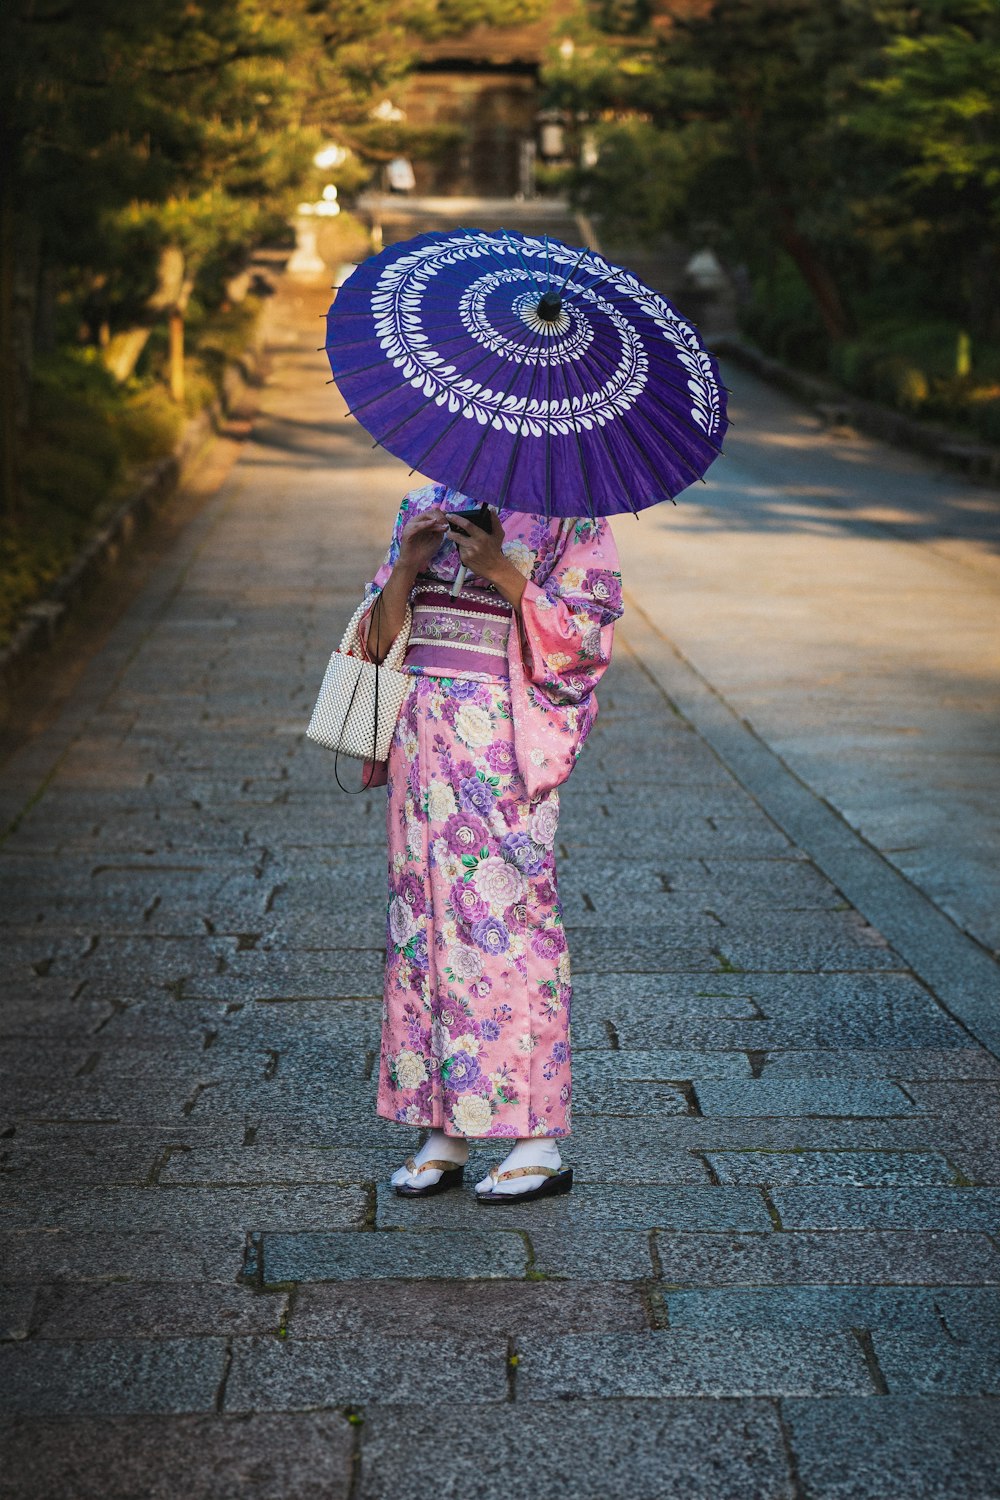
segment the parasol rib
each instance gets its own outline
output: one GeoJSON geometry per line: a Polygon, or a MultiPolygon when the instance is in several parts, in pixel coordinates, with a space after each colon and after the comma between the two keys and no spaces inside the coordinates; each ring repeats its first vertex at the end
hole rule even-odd
{"type": "MultiPolygon", "coordinates": [[[[698,480],[704,482],[702,474],[697,468],[683,453],[664,430],[652,421],[644,409],[644,403],[648,401],[658,405],[671,419],[687,425],[679,415],[659,401],[648,385],[631,410],[634,420],[641,416],[654,433],[664,440],[683,466],[698,480]]],[[[706,445],[714,449],[715,445],[698,429],[691,428],[706,445]]],[[[596,364],[600,364],[599,350],[595,343],[590,349],[596,364]]],[[[607,376],[615,372],[609,366],[604,364],[603,371],[607,376]]],[[[627,418],[624,425],[628,425],[627,418]]]]}
{"type": "MultiPolygon", "coordinates": [[[[596,516],[587,465],[577,424],[570,418],[580,468],[583,479],[585,495],[589,514],[591,519],[596,521],[596,516]]],[[[572,400],[568,376],[568,362],[564,362],[560,367],[563,375],[563,383],[567,406],[571,408],[572,400]]]]}
{"type": "MultiPolygon", "coordinates": [[[[644,450],[639,443],[627,422],[615,425],[614,430],[622,433],[635,450],[643,467],[652,480],[654,494],[663,488],[661,479],[651,466],[644,450]]],[[[666,495],[662,498],[674,499],[673,495],[666,495]]],[[[581,386],[581,394],[586,394],[585,389],[581,386]]],[[[609,443],[604,446],[610,450],[609,443]]]]}
{"type": "MultiPolygon", "coordinates": [[[[489,425],[484,425],[478,440],[462,474],[457,487],[464,492],[463,487],[483,446],[490,429],[489,425]]],[[[523,366],[515,365],[510,382],[500,398],[501,404],[510,395],[522,372],[523,366]]],[[[528,352],[532,352],[533,346],[541,340],[541,328],[535,332],[534,344],[530,346],[528,352]]]]}
{"type": "MultiPolygon", "coordinates": [[[[414,463],[411,473],[422,468],[423,463],[433,450],[452,429],[463,414],[461,408],[452,415],[442,431],[436,435],[428,446],[414,463]]],[[[395,428],[385,435],[390,436],[408,421],[420,414],[419,410],[411,412],[395,428]]],[[[482,361],[481,359],[476,365],[468,368],[475,370],[482,361]]],[[[463,398],[455,393],[458,400],[463,401],[463,398]]]]}
{"type": "MultiPolygon", "coordinates": [[[[638,517],[639,510],[633,502],[630,491],[630,486],[621,469],[613,450],[611,443],[605,435],[605,429],[601,429],[602,438],[605,451],[613,467],[631,511],[634,516],[638,517]]],[[[582,382],[579,390],[583,394],[582,382]]]]}
{"type": "MultiPolygon", "coordinates": [[[[379,400],[383,399],[392,392],[386,391],[381,391],[354,407],[350,408],[349,414],[352,415],[379,400]]],[[[461,378],[465,378],[480,367],[487,358],[491,357],[492,351],[487,349],[477,361],[460,372],[461,378]]],[[[366,366],[350,372],[345,372],[350,376],[366,372],[367,370],[385,367],[386,362],[384,359],[371,366],[366,366]]],[[[452,391],[456,399],[468,401],[468,397],[463,397],[457,392],[452,391]]],[[[409,386],[409,381],[399,381],[400,389],[404,384],[409,386]]],[[[411,413],[404,421],[409,419],[415,413],[411,413]]],[[[397,427],[403,425],[402,421],[397,427]]]]}
{"type": "Polygon", "coordinates": [[[504,235],[508,242],[512,247],[520,265],[534,285],[540,296],[542,295],[540,286],[533,273],[525,263],[516,243],[511,237],[509,232],[505,229],[501,229],[500,233],[504,235]]]}
{"type": "MultiPolygon", "coordinates": [[[[508,489],[513,468],[518,452],[517,434],[514,441],[511,445],[511,450],[501,485],[500,498],[500,505],[504,503],[508,489]]],[[[524,406],[526,413],[530,405],[539,368],[541,361],[535,360],[532,365],[530,378],[524,401],[524,406]]],[[[544,362],[548,365],[548,359],[544,362]]]]}

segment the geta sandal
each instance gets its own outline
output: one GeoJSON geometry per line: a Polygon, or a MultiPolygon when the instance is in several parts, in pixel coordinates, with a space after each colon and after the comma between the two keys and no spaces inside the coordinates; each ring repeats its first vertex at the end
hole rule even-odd
{"type": "Polygon", "coordinates": [[[442,1176],[434,1182],[423,1187],[407,1184],[395,1185],[396,1195],[407,1197],[418,1197],[431,1196],[444,1192],[461,1184],[464,1170],[463,1164],[443,1159],[430,1159],[420,1164],[416,1163],[414,1157],[409,1157],[403,1165],[412,1173],[418,1173],[432,1169],[441,1170],[442,1176]]]}
{"type": "Polygon", "coordinates": [[[505,1193],[494,1190],[475,1191],[476,1202],[506,1204],[529,1201],[540,1198],[567,1193],[571,1190],[573,1181],[573,1167],[556,1168],[537,1165],[510,1169],[502,1173],[493,1167],[488,1174],[494,1184],[516,1177],[542,1175],[545,1179],[538,1187],[519,1193],[505,1193]]]}

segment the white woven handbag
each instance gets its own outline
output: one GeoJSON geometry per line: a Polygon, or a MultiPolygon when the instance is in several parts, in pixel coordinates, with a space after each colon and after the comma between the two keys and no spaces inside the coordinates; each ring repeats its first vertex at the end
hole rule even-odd
{"type": "Polygon", "coordinates": [[[407,604],[403,625],[382,663],[377,664],[351,652],[360,652],[359,624],[371,601],[363,601],[352,616],[339,646],[330,657],[317,701],[306,732],[308,738],[328,748],[352,757],[380,762],[386,760],[404,697],[413,680],[412,675],[401,670],[411,628],[412,610],[407,604]]]}

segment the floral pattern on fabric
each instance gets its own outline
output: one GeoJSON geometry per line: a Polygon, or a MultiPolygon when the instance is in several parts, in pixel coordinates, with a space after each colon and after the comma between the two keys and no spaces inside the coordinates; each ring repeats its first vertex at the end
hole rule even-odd
{"type": "MultiPolygon", "coordinates": [[[[560,809],[557,789],[530,796],[518,764],[508,675],[475,673],[440,676],[421,666],[403,705],[388,761],[389,878],[385,985],[377,1106],[379,1114],[400,1122],[472,1137],[564,1136],[570,1132],[571,1088],[570,1026],[572,998],[569,955],[558,895],[554,851],[560,809]]],[[[575,758],[593,715],[593,688],[610,660],[612,626],[622,609],[616,551],[606,522],[557,521],[501,510],[506,552],[528,578],[518,644],[529,688],[556,718],[555,737],[564,738],[575,758]]],[[[368,590],[374,599],[398,555],[400,533],[410,515],[433,504],[460,511],[473,503],[436,485],[406,496],[385,563],[368,590]]],[[[429,566],[432,577],[454,577],[458,552],[446,542],[429,566]]]]}

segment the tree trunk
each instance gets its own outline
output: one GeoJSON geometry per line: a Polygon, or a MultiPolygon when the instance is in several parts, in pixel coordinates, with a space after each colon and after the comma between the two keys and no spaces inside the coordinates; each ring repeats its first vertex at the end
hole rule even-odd
{"type": "Polygon", "coordinates": [[[17,369],[14,357],[13,316],[14,292],[14,215],[10,186],[5,188],[0,181],[0,519],[15,520],[18,512],[17,471],[17,430],[16,413],[18,402],[16,387],[17,369]]]}
{"type": "Polygon", "coordinates": [[[28,423],[41,240],[40,227],[23,209],[18,197],[15,170],[11,164],[17,161],[20,147],[15,132],[0,129],[0,159],[9,169],[0,173],[0,517],[16,520],[20,509],[18,462],[22,434],[28,423]]]}
{"type": "Polygon", "coordinates": [[[169,315],[169,385],[172,399],[179,404],[183,403],[185,395],[184,370],[184,321],[183,314],[178,308],[174,308],[169,315]]]}
{"type": "Polygon", "coordinates": [[[790,213],[782,211],[779,218],[778,241],[793,260],[814,298],[828,336],[834,342],[841,340],[850,332],[851,321],[832,275],[808,239],[799,232],[790,213]]]}

